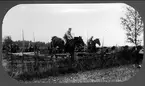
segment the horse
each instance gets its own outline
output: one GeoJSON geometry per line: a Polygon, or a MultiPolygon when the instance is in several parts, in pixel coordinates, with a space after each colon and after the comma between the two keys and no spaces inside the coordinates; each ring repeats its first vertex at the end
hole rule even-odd
{"type": "Polygon", "coordinates": [[[51,45],[51,50],[49,50],[53,53],[62,53],[64,50],[65,43],[64,43],[63,39],[60,38],[56,36],[53,36],[51,40],[50,47],[51,45]]]}
{"type": "Polygon", "coordinates": [[[77,37],[74,37],[74,40],[76,44],[75,45],[75,51],[84,51],[85,44],[81,36],[77,37]]]}
{"type": "Polygon", "coordinates": [[[84,46],[85,44],[81,36],[77,37],[74,37],[74,39],[68,40],[67,41],[65,45],[65,53],[70,53],[71,57],[71,62],[74,62],[75,58],[74,60],[74,55],[75,49],[76,49],[81,46],[84,46]]]}
{"type": "Polygon", "coordinates": [[[65,45],[65,52],[74,52],[76,48],[77,49],[79,50],[79,48],[84,46],[85,44],[81,36],[77,37],[74,37],[74,39],[68,40],[67,41],[65,45]]]}
{"type": "Polygon", "coordinates": [[[96,49],[96,45],[97,43],[100,47],[101,44],[99,39],[97,38],[93,40],[88,42],[88,52],[96,52],[97,51],[96,49]]]}

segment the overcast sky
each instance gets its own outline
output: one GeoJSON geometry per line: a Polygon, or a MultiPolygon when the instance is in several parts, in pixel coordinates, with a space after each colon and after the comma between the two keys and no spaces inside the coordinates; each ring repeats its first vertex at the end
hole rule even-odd
{"type": "Polygon", "coordinates": [[[2,30],[3,37],[6,36],[10,35],[12,38],[12,40],[22,40],[22,29],[24,32],[24,39],[27,40],[32,40],[33,42],[33,34],[34,32],[35,40],[38,41],[48,42],[50,41],[52,36],[57,36],[61,38],[63,38],[64,33],[69,29],[67,28],[72,28],[73,37],[74,36],[82,36],[82,37],[85,43],[88,37],[89,39],[92,35],[95,38],[99,38],[102,44],[103,38],[104,40],[104,46],[122,45],[126,45],[125,38],[126,37],[124,33],[125,32],[121,26],[121,22],[120,19],[124,14],[123,10],[123,6],[127,6],[124,4],[119,3],[117,4],[28,4],[24,4],[18,5],[10,9],[5,16],[3,21],[2,30]]]}

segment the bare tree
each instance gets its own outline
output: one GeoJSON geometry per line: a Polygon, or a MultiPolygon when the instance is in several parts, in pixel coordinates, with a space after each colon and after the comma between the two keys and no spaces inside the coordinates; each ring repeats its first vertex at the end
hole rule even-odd
{"type": "Polygon", "coordinates": [[[129,42],[135,44],[135,46],[139,45],[140,44],[142,40],[139,39],[139,36],[142,34],[144,25],[143,26],[143,21],[141,20],[141,16],[139,14],[136,10],[129,6],[127,7],[126,8],[126,12],[125,17],[121,17],[121,23],[126,31],[128,32],[126,32],[127,38],[127,42],[129,42]]]}

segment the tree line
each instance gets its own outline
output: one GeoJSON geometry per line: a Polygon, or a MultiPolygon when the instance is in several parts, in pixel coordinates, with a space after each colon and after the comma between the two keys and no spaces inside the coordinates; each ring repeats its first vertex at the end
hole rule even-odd
{"type": "Polygon", "coordinates": [[[31,45],[33,48],[35,44],[36,45],[40,48],[38,49],[44,49],[48,48],[48,47],[50,43],[50,42],[47,43],[39,41],[34,42],[26,40],[22,41],[24,40],[20,40],[14,41],[12,40],[11,36],[7,36],[3,39],[3,43],[2,41],[3,48],[6,47],[11,48],[11,46],[12,44],[17,45],[20,49],[24,48],[22,47],[27,48],[31,45]],[[23,45],[24,43],[24,46],[23,45]]]}

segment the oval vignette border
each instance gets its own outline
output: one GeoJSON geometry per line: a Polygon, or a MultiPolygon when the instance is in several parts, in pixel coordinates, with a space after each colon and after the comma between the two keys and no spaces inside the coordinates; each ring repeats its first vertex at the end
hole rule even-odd
{"type": "MultiPolygon", "coordinates": [[[[17,81],[13,79],[5,72],[3,67],[2,64],[2,54],[1,50],[2,45],[2,29],[3,19],[6,13],[13,7],[19,4],[28,4],[32,3],[33,4],[38,3],[42,4],[40,3],[81,3],[79,4],[84,3],[125,3],[130,6],[134,8],[134,9],[138,11],[142,18],[145,24],[145,11],[144,7],[145,5],[145,1],[129,1],[131,2],[127,1],[122,2],[120,1],[92,1],[93,2],[89,1],[79,1],[81,2],[73,1],[58,1],[60,2],[54,1],[28,1],[30,2],[22,1],[10,1],[12,2],[8,1],[3,2],[5,1],[2,2],[1,0],[0,5],[0,23],[1,31],[0,29],[1,33],[0,38],[1,38],[0,47],[1,48],[0,50],[0,54],[1,58],[0,59],[1,63],[0,68],[0,83],[1,81],[0,85],[3,86],[24,86],[26,85],[31,86],[32,84],[36,86],[45,86],[52,85],[52,84],[46,83],[45,84],[41,83],[34,83],[30,84],[20,83],[17,81]]],[[[96,85],[103,86],[101,85],[106,86],[113,86],[111,85],[116,86],[116,85],[119,86],[127,85],[136,86],[145,86],[145,81],[144,83],[145,77],[145,59],[144,57],[142,67],[138,73],[133,77],[127,81],[118,83],[113,83],[115,82],[109,83],[94,83],[78,84],[53,84],[54,85],[52,86],[61,85],[73,85],[71,86],[78,85],[89,85],[94,86],[96,85]]]]}

